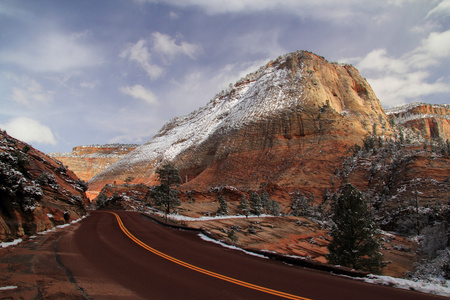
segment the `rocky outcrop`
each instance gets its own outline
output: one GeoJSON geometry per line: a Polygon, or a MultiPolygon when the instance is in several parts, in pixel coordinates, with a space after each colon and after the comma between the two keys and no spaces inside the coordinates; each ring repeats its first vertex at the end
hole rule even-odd
{"type": "Polygon", "coordinates": [[[85,183],[59,162],[28,145],[10,136],[5,132],[1,130],[0,138],[0,240],[4,241],[31,235],[69,222],[73,220],[78,219],[86,213],[85,208],[89,201],[85,194],[87,187],[85,183]]]}
{"type": "Polygon", "coordinates": [[[97,174],[107,168],[130,152],[135,149],[138,145],[134,144],[108,144],[104,145],[100,145],[80,146],[74,147],[72,152],[64,153],[49,153],[50,156],[60,161],[76,174],[80,179],[87,181],[97,174]]]}
{"type": "Polygon", "coordinates": [[[256,189],[266,185],[273,185],[288,189],[301,188],[320,195],[330,184],[330,178],[342,162],[349,147],[362,141],[367,134],[390,135],[391,129],[388,120],[377,98],[369,85],[353,66],[331,63],[310,52],[300,51],[279,57],[220,93],[205,106],[190,114],[170,121],[150,140],[89,181],[90,191],[96,193],[107,183],[122,182],[131,176],[134,183],[154,184],[156,180],[155,171],[162,162],[171,160],[179,170],[184,181],[182,190],[206,190],[214,186],[234,186],[240,189],[256,189]]]}
{"type": "Polygon", "coordinates": [[[386,110],[386,111],[392,123],[402,126],[413,131],[418,136],[420,136],[428,140],[438,139],[442,139],[443,141],[450,140],[450,105],[446,104],[441,105],[421,103],[414,103],[386,110]]]}

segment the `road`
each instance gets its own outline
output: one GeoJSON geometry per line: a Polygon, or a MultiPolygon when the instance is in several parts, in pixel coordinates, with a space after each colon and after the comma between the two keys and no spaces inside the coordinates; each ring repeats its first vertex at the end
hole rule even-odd
{"type": "Polygon", "coordinates": [[[248,255],[242,252],[225,248],[219,245],[201,240],[195,232],[186,231],[164,227],[137,213],[129,212],[91,212],[90,216],[84,220],[76,230],[61,237],[57,243],[57,256],[71,281],[85,299],[216,299],[363,299],[367,300],[374,299],[444,299],[439,297],[421,293],[365,283],[360,281],[322,272],[284,264],[276,261],[248,255]]]}

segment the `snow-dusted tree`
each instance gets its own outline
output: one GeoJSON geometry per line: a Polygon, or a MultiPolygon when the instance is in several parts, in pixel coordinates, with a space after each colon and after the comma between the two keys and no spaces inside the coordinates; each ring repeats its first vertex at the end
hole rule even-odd
{"type": "Polygon", "coordinates": [[[262,212],[263,208],[260,196],[255,192],[252,192],[250,195],[250,205],[252,212],[258,215],[262,212]]]}
{"type": "Polygon", "coordinates": [[[261,203],[264,213],[266,213],[270,212],[271,205],[272,203],[269,195],[267,191],[263,191],[260,196],[261,203]]]}
{"type": "Polygon", "coordinates": [[[151,196],[154,201],[155,206],[163,207],[166,217],[166,223],[167,221],[167,216],[172,208],[179,206],[181,203],[178,197],[180,192],[172,187],[177,186],[181,183],[181,177],[179,176],[179,172],[172,164],[168,162],[161,167],[156,170],[160,184],[153,189],[151,196]]]}
{"type": "Polygon", "coordinates": [[[235,231],[235,229],[234,231],[233,229],[229,231],[227,237],[228,235],[228,237],[233,243],[237,243],[238,239],[238,237],[235,231]]]}
{"type": "Polygon", "coordinates": [[[356,269],[374,272],[379,271],[382,266],[382,255],[379,251],[380,245],[377,235],[377,229],[373,218],[372,213],[362,195],[352,184],[346,184],[341,191],[340,196],[332,205],[332,220],[334,224],[331,232],[332,242],[328,245],[329,253],[327,256],[328,261],[332,264],[345,266],[356,269]]]}
{"type": "Polygon", "coordinates": [[[295,216],[305,215],[306,211],[310,205],[310,203],[309,199],[305,196],[298,190],[291,193],[291,202],[290,213],[295,216]]]}
{"type": "Polygon", "coordinates": [[[228,205],[226,201],[224,196],[222,195],[221,195],[218,197],[219,201],[219,207],[216,214],[219,215],[228,215],[229,211],[228,210],[228,205]]]}
{"type": "Polygon", "coordinates": [[[245,195],[242,195],[240,202],[237,208],[245,215],[248,216],[250,211],[250,208],[249,203],[245,195]]]}
{"type": "Polygon", "coordinates": [[[436,257],[438,252],[445,249],[448,243],[448,224],[445,222],[441,222],[434,225],[435,226],[430,226],[424,229],[422,233],[421,247],[420,248],[421,252],[425,254],[428,258],[433,259],[436,257]]]}
{"type": "Polygon", "coordinates": [[[281,210],[280,207],[279,203],[275,200],[272,200],[271,202],[270,213],[275,216],[278,216],[279,215],[281,210]]]}

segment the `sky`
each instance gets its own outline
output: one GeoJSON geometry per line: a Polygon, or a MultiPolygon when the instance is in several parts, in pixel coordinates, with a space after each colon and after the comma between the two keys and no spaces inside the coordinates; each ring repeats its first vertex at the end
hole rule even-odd
{"type": "Polygon", "coordinates": [[[450,103],[450,0],[317,0],[313,1],[289,0],[83,0],[71,1],[49,0],[0,0],[0,129],[44,152],[66,152],[79,145],[118,143],[144,143],[160,130],[164,124],[175,117],[187,114],[206,104],[218,93],[242,77],[281,55],[299,50],[308,50],[326,58],[330,62],[351,63],[371,85],[382,104],[386,108],[417,101],[438,104],[450,103]]]}

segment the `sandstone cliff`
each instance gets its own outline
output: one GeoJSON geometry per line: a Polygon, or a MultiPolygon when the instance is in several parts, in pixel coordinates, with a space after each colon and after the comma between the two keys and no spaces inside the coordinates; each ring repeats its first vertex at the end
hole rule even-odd
{"type": "Polygon", "coordinates": [[[309,52],[300,51],[279,57],[220,93],[205,106],[190,114],[170,121],[150,140],[90,180],[90,192],[98,192],[106,183],[122,182],[128,177],[134,177],[134,183],[155,184],[155,170],[163,161],[172,161],[179,170],[184,180],[183,190],[206,190],[213,186],[231,185],[241,189],[255,189],[268,184],[290,189],[301,188],[320,194],[325,190],[333,173],[341,164],[349,147],[362,141],[366,135],[373,133],[377,135],[391,135],[391,130],[388,119],[370,86],[353,66],[330,63],[323,58],[309,52]]]}
{"type": "Polygon", "coordinates": [[[421,103],[413,103],[410,104],[386,110],[386,112],[393,123],[402,127],[409,129],[417,136],[429,140],[438,139],[442,139],[443,141],[450,140],[450,105],[441,105],[421,103]]]}
{"type": "Polygon", "coordinates": [[[89,202],[85,194],[86,184],[59,162],[28,145],[8,135],[5,131],[0,131],[0,237],[1,241],[32,235],[79,218],[86,214],[85,207],[89,202]]]}
{"type": "Polygon", "coordinates": [[[100,145],[78,146],[73,148],[72,152],[64,153],[49,153],[50,156],[60,161],[76,174],[82,180],[87,181],[100,172],[107,168],[130,152],[135,149],[138,145],[134,144],[108,144],[104,145],[100,145]]]}

